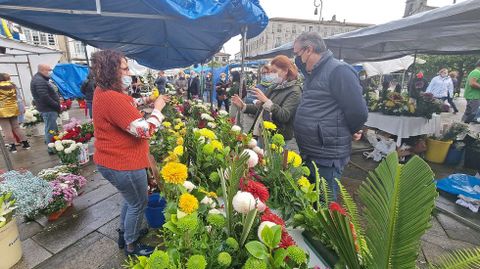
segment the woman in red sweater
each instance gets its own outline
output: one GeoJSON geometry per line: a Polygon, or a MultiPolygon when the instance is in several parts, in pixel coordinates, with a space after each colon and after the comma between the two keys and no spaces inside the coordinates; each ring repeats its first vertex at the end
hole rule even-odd
{"type": "Polygon", "coordinates": [[[146,169],[149,165],[148,159],[149,149],[148,139],[159,127],[163,119],[161,111],[165,105],[166,97],[162,96],[154,100],[149,97],[134,99],[126,94],[132,82],[129,72],[127,61],[121,53],[109,50],[96,52],[92,56],[92,69],[97,86],[94,92],[93,103],[93,112],[94,134],[96,138],[95,145],[96,150],[94,160],[102,176],[118,189],[125,201],[120,217],[119,238],[119,247],[124,248],[127,255],[133,254],[147,256],[154,251],[152,247],[142,245],[137,242],[141,234],[141,225],[145,208],[147,204],[147,178],[146,169]],[[148,119],[144,119],[136,107],[154,101],[154,110],[148,119]]]}

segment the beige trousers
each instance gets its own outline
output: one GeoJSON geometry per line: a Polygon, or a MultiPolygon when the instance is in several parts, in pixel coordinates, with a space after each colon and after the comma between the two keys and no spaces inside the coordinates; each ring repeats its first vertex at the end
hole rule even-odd
{"type": "Polygon", "coordinates": [[[20,128],[17,118],[18,117],[11,117],[9,118],[0,118],[0,125],[2,129],[5,136],[5,142],[9,144],[15,144],[16,142],[14,135],[15,134],[20,140],[21,141],[26,141],[26,138],[23,132],[20,128]]]}

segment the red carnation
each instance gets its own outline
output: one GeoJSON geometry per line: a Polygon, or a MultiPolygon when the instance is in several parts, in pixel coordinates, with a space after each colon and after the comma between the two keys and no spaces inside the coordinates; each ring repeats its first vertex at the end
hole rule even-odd
{"type": "Polygon", "coordinates": [[[279,248],[285,248],[285,249],[289,247],[289,246],[293,246],[297,244],[296,243],[290,235],[284,229],[282,232],[282,236],[281,241],[279,245],[279,248]]]}
{"type": "Polygon", "coordinates": [[[255,198],[257,198],[264,203],[268,200],[269,196],[268,188],[264,185],[262,183],[251,180],[248,180],[246,184],[244,184],[243,177],[240,182],[240,186],[242,191],[250,192],[255,198]]]}
{"type": "Polygon", "coordinates": [[[347,216],[347,214],[344,208],[339,204],[335,202],[331,202],[329,205],[329,210],[333,212],[334,211],[336,211],[345,216],[347,216]]]}
{"type": "Polygon", "coordinates": [[[267,208],[261,218],[261,221],[269,221],[274,223],[283,227],[285,227],[285,223],[283,219],[275,214],[268,208],[267,208]]]}
{"type": "Polygon", "coordinates": [[[204,120],[200,120],[198,124],[198,128],[201,129],[206,127],[207,126],[207,122],[204,120]]]}

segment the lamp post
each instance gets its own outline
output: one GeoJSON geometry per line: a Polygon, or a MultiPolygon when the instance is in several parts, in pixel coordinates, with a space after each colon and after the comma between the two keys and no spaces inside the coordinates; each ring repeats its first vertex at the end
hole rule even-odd
{"type": "Polygon", "coordinates": [[[315,9],[314,11],[314,15],[319,15],[319,21],[323,20],[322,19],[323,4],[323,0],[314,0],[314,5],[315,9]],[[318,8],[320,8],[320,12],[318,12],[318,8]]]}

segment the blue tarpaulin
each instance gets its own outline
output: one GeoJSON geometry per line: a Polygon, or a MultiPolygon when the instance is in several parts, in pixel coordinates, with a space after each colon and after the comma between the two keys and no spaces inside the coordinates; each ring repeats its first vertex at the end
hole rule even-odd
{"type": "Polygon", "coordinates": [[[473,176],[468,175],[464,174],[453,174],[443,179],[439,179],[436,184],[438,189],[439,189],[452,194],[457,195],[461,194],[467,197],[476,199],[480,199],[480,179],[473,176]]]}
{"type": "Polygon", "coordinates": [[[73,64],[57,64],[53,70],[52,79],[58,87],[61,94],[63,98],[67,99],[78,98],[84,98],[84,96],[81,92],[80,88],[83,82],[87,77],[89,70],[88,66],[73,64]]]}
{"type": "Polygon", "coordinates": [[[67,1],[49,0],[0,0],[0,16],[26,26],[46,32],[66,35],[101,49],[116,49],[145,66],[157,69],[164,69],[188,66],[192,64],[205,62],[221,49],[222,45],[232,37],[240,34],[243,27],[247,27],[247,38],[251,38],[261,33],[268,24],[268,17],[260,5],[258,0],[151,0],[147,1],[137,0],[71,0],[67,1]]]}

